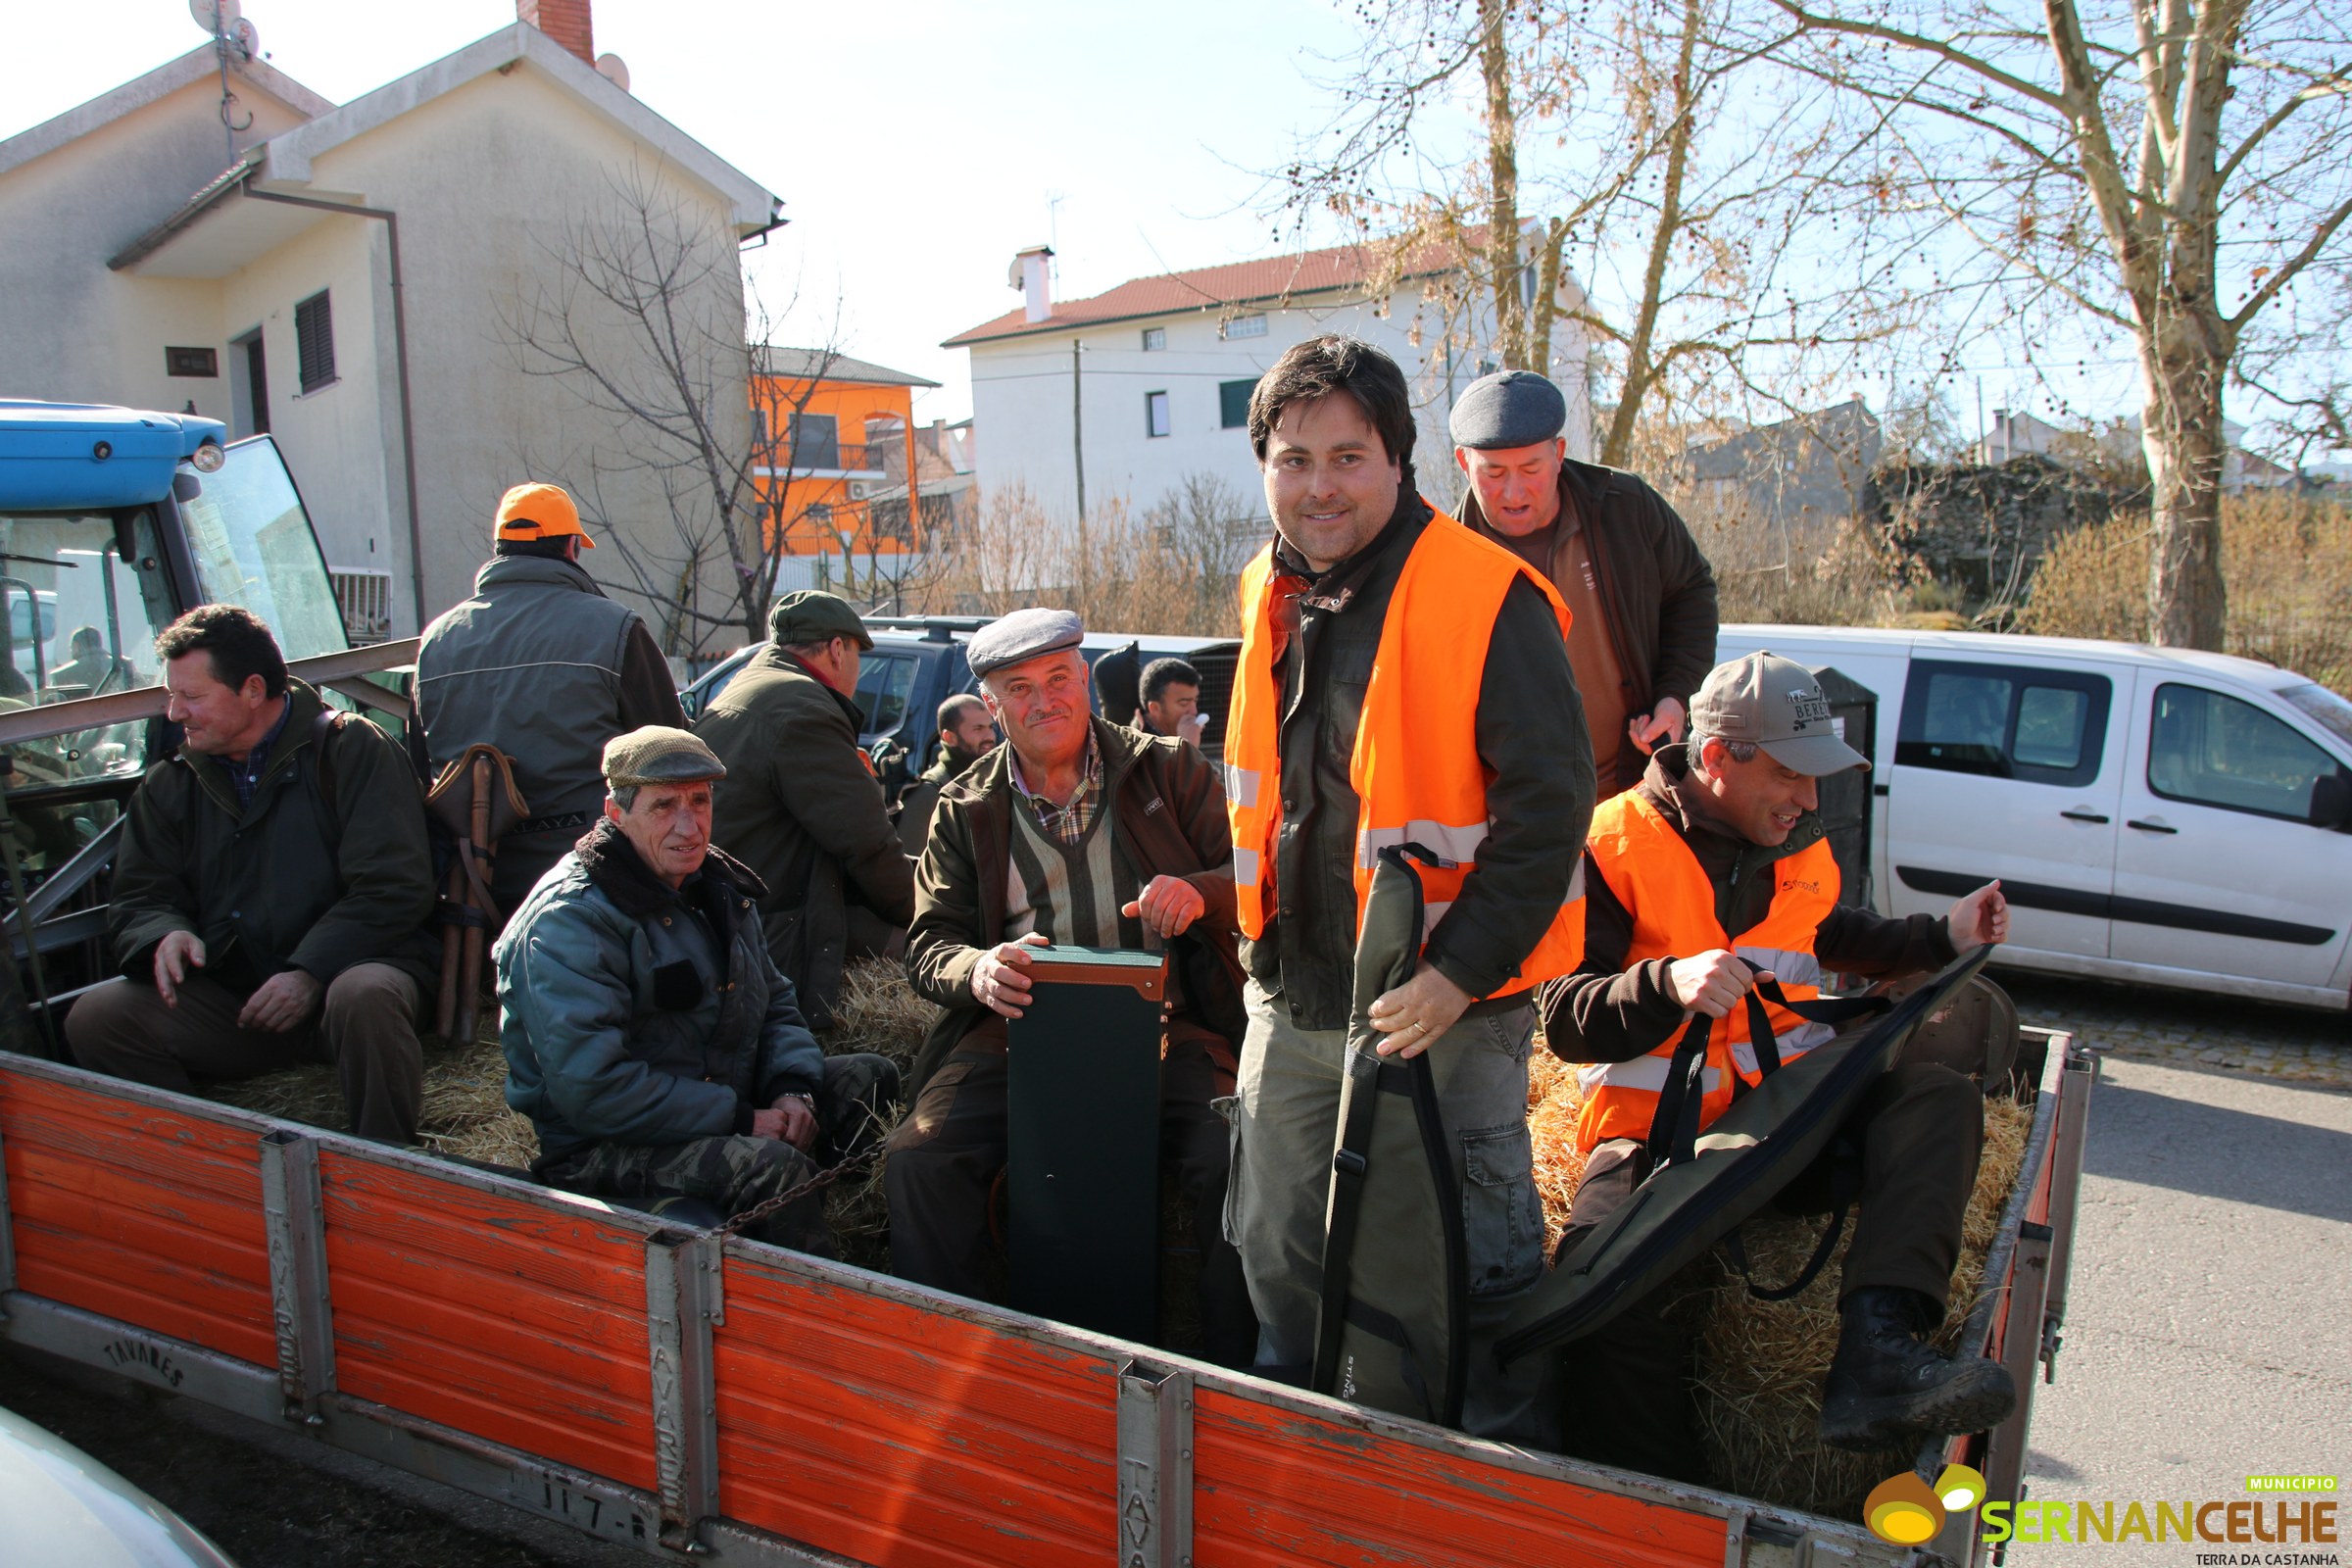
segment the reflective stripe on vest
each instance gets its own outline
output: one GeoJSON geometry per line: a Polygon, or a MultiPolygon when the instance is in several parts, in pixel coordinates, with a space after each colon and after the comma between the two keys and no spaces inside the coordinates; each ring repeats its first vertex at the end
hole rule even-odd
{"type": "MultiPolygon", "coordinates": [[[[1578,1068],[1579,1084],[1588,1099],[1604,1086],[1620,1089],[1644,1091],[1654,1096],[1662,1093],[1670,1074],[1671,1056],[1652,1054],[1622,1062],[1588,1064],[1578,1068]]],[[[1722,1086],[1723,1078],[1719,1068],[1708,1066],[1702,1070],[1702,1091],[1711,1096],[1722,1086]]]]}
{"type": "MultiPolygon", "coordinates": [[[[1686,957],[1725,948],[1779,978],[1789,1001],[1817,997],[1822,970],[1811,944],[1839,892],[1838,870],[1826,839],[1774,862],[1775,893],[1763,918],[1733,941],[1715,917],[1716,892],[1688,843],[1637,791],[1606,801],[1595,812],[1588,853],[1603,880],[1632,918],[1633,933],[1625,960],[1627,967],[1658,957],[1686,957]]],[[[1644,1057],[1580,1078],[1588,1092],[1578,1126],[1578,1144],[1586,1152],[1609,1138],[1646,1138],[1680,1032],[1644,1057]]],[[[1752,1085],[1760,1076],[1743,1004],[1712,1026],[1707,1045],[1699,1126],[1710,1124],[1732,1102],[1735,1072],[1752,1085]]],[[[1784,1060],[1833,1038],[1835,1031],[1767,1003],[1766,1006],[1784,1060]]]]}
{"type": "MultiPolygon", "coordinates": [[[[1422,867],[1426,906],[1424,939],[1458,896],[1489,831],[1486,774],[1476,745],[1476,701],[1495,619],[1514,579],[1524,574],[1544,591],[1566,636],[1570,614],[1552,587],[1510,554],[1437,513],[1414,544],[1393,592],[1381,630],[1348,770],[1359,801],[1354,876],[1358,925],[1381,849],[1417,843],[1439,863],[1422,867]]],[[[1274,567],[1270,545],[1242,574],[1243,642],[1224,745],[1227,804],[1233,829],[1238,925],[1252,940],[1263,936],[1279,897],[1271,876],[1280,817],[1279,697],[1273,652],[1274,567]]],[[[1584,921],[1583,883],[1577,876],[1550,925],[1497,996],[1572,971],[1582,959],[1584,921]]]]}

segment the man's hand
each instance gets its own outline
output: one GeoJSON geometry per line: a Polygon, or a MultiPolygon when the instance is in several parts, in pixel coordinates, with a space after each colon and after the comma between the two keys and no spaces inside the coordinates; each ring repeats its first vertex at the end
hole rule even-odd
{"type": "Polygon", "coordinates": [[[1174,876],[1158,875],[1142,891],[1138,899],[1122,906],[1121,914],[1130,917],[1139,917],[1147,928],[1162,938],[1177,937],[1206,910],[1205,897],[1189,882],[1174,876]]]}
{"type": "Polygon", "coordinates": [[[1954,905],[1948,915],[1949,934],[1956,950],[1965,953],[1980,945],[2004,943],[2008,933],[2009,906],[1996,879],[1963,898],[1954,905]]]}
{"type": "Polygon", "coordinates": [[[1016,942],[1003,943],[983,954],[973,970],[969,984],[974,998],[1004,1018],[1019,1018],[1030,1000],[1030,978],[1027,971],[1030,960],[1024,949],[1051,945],[1048,938],[1033,932],[1016,942]]]}
{"type": "Polygon", "coordinates": [[[1376,1048],[1379,1054],[1408,1059],[1420,1054],[1450,1028],[1473,1000],[1424,959],[1410,980],[1375,1000],[1368,1012],[1371,1023],[1386,1036],[1376,1048]]]}
{"type": "Polygon", "coordinates": [[[1684,738],[1687,722],[1687,709],[1678,699],[1667,698],[1661,700],[1649,713],[1633,715],[1628,722],[1629,737],[1637,748],[1645,755],[1652,753],[1659,743],[1679,743],[1684,738]]]}
{"type": "Polygon", "coordinates": [[[1674,1001],[1689,1011],[1719,1019],[1727,1017],[1753,984],[1754,971],[1747,961],[1725,950],[1710,950],[1690,958],[1672,960],[1667,969],[1667,988],[1674,1001]]]}
{"type": "Polygon", "coordinates": [[[1209,714],[1196,712],[1179,721],[1178,737],[1185,742],[1197,747],[1200,745],[1202,736],[1209,721],[1209,714]]]}
{"type": "Polygon", "coordinates": [[[315,977],[300,969],[289,969],[272,976],[252,994],[238,1016],[238,1027],[275,1033],[288,1033],[305,1023],[316,1008],[323,988],[315,977]]]}
{"type": "MultiPolygon", "coordinates": [[[[816,1119],[808,1102],[801,1096],[788,1094],[778,1098],[767,1114],[778,1118],[777,1130],[767,1135],[778,1139],[804,1152],[809,1150],[817,1131],[816,1119]]],[[[756,1131],[762,1113],[755,1111],[755,1127],[756,1131]]]]}
{"type": "Polygon", "coordinates": [[[202,969],[206,962],[206,949],[201,939],[191,932],[173,931],[167,934],[158,945],[153,961],[154,978],[159,994],[168,1006],[177,1007],[177,986],[183,982],[190,968],[202,969]]]}

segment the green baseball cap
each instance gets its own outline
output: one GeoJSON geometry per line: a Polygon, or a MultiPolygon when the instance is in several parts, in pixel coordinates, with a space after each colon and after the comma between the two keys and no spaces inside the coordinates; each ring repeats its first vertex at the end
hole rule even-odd
{"type": "Polygon", "coordinates": [[[769,619],[772,640],[780,644],[793,645],[822,643],[838,636],[856,641],[862,650],[873,647],[872,637],[857,611],[841,598],[821,590],[801,590],[783,595],[771,609],[769,619]]]}
{"type": "Polygon", "coordinates": [[[1765,650],[1718,665],[1711,671],[1690,707],[1690,726],[1694,735],[1756,743],[1779,763],[1807,775],[1822,776],[1872,764],[1841,738],[1818,677],[1799,663],[1765,650]]]}

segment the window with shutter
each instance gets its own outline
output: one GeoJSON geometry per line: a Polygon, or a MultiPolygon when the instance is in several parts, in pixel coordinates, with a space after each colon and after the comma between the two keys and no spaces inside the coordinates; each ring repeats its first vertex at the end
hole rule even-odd
{"type": "Polygon", "coordinates": [[[329,294],[324,290],[296,304],[295,320],[298,350],[299,378],[302,392],[308,393],[337,380],[329,294]]]}

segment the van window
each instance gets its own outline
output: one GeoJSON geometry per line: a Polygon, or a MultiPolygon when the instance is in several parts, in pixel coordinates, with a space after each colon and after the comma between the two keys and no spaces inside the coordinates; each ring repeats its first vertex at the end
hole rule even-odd
{"type": "Polygon", "coordinates": [[[1909,675],[1896,750],[1896,764],[2073,787],[2086,785],[2097,777],[2112,692],[2110,680],[2097,674],[2018,666],[1915,661],[1909,675]]]}
{"type": "Polygon", "coordinates": [[[2334,760],[2278,718],[2243,701],[2202,688],[2166,683],[2155,693],[2147,774],[2150,791],[2163,798],[2300,821],[2309,821],[2313,788],[2319,777],[2338,770],[2334,760]]]}
{"type": "Polygon", "coordinates": [[[868,653],[861,662],[856,699],[865,715],[863,734],[894,734],[904,721],[913,693],[918,661],[906,656],[876,656],[868,653]]]}

